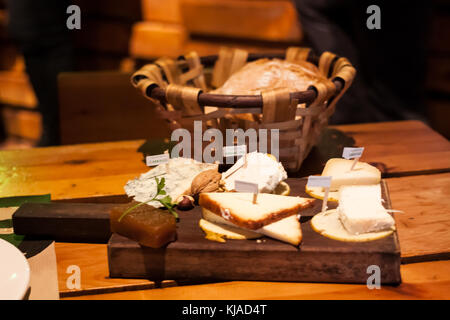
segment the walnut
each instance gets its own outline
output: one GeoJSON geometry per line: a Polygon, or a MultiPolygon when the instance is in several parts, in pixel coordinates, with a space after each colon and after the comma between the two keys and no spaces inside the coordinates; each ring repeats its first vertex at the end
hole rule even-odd
{"type": "Polygon", "coordinates": [[[211,170],[206,170],[198,174],[193,180],[191,184],[191,194],[195,196],[203,192],[214,192],[219,191],[219,188],[222,175],[215,169],[209,169],[211,170]]]}

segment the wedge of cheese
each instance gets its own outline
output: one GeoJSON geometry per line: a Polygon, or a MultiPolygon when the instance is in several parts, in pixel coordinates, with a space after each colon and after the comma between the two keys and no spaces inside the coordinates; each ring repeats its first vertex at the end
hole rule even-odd
{"type": "Polygon", "coordinates": [[[314,199],[310,199],[290,196],[283,196],[272,194],[262,193],[258,194],[257,200],[255,204],[253,202],[253,193],[240,193],[232,192],[216,193],[212,193],[201,193],[199,199],[199,203],[202,208],[206,209],[236,225],[251,230],[256,230],[290,216],[298,214],[302,210],[307,208],[313,205],[314,199]]]}
{"type": "Polygon", "coordinates": [[[376,168],[367,163],[358,161],[354,168],[350,170],[354,160],[350,160],[338,158],[331,158],[326,164],[322,173],[322,176],[332,176],[330,191],[338,191],[341,186],[346,185],[366,185],[379,184],[381,180],[381,172],[376,168]]]}
{"type": "MultiPolygon", "coordinates": [[[[200,219],[199,224],[200,228],[204,231],[206,235],[206,239],[219,242],[226,242],[225,239],[235,239],[240,240],[261,238],[263,235],[259,233],[252,231],[243,229],[236,226],[229,225],[212,222],[207,219],[200,219]]],[[[209,213],[213,216],[215,214],[209,213]]]]}
{"type": "Polygon", "coordinates": [[[225,229],[224,236],[234,240],[243,237],[246,239],[255,239],[257,234],[265,235],[272,238],[295,245],[296,246],[300,244],[302,239],[302,235],[301,226],[297,215],[293,215],[278,221],[265,226],[259,229],[252,231],[239,227],[208,210],[203,208],[202,210],[203,218],[216,226],[213,230],[220,232],[221,230],[216,227],[219,227],[225,229]],[[229,227],[235,234],[228,236],[229,227]]]}
{"type": "Polygon", "coordinates": [[[395,222],[393,218],[386,210],[382,204],[381,189],[380,185],[367,185],[365,186],[341,186],[339,193],[339,204],[338,208],[339,218],[346,230],[352,234],[359,234],[389,230],[394,228],[395,222]]]}

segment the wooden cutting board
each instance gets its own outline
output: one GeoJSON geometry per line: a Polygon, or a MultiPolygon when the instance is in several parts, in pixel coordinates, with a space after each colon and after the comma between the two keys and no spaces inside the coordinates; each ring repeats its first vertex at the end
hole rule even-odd
{"type": "MultiPolygon", "coordinates": [[[[195,279],[205,281],[241,280],[352,283],[366,283],[371,273],[367,273],[370,265],[380,266],[382,284],[397,284],[401,282],[400,271],[400,252],[397,233],[383,239],[361,243],[342,242],[323,237],[312,229],[309,218],[320,211],[321,201],[316,201],[313,209],[303,213],[302,227],[303,239],[301,245],[297,247],[265,237],[260,240],[228,240],[224,243],[206,240],[203,232],[198,225],[201,214],[200,206],[188,212],[180,212],[180,221],[177,228],[177,240],[163,248],[155,249],[141,246],[136,242],[114,233],[108,243],[109,272],[111,277],[162,279],[195,279]]],[[[293,189],[300,193],[304,190],[305,179],[288,180],[293,189]]],[[[383,192],[386,203],[390,208],[390,201],[386,186],[383,181],[383,192]]]]}
{"type": "MultiPolygon", "coordinates": [[[[202,209],[198,207],[186,212],[179,212],[180,218],[177,230],[177,241],[170,243],[166,248],[154,249],[140,246],[138,243],[116,234],[111,235],[109,228],[109,210],[116,204],[94,203],[76,203],[25,204],[14,213],[13,225],[16,233],[36,237],[50,238],[70,242],[108,242],[108,260],[110,277],[129,278],[146,278],[154,280],[171,279],[189,279],[201,281],[235,280],[290,281],[352,283],[365,283],[370,275],[366,269],[373,264],[379,266],[381,271],[381,283],[386,284],[397,284],[401,282],[400,273],[400,252],[397,233],[383,239],[364,243],[349,243],[329,239],[313,231],[310,224],[310,218],[320,211],[322,201],[316,200],[313,207],[302,212],[302,223],[303,241],[298,248],[282,242],[265,237],[260,240],[227,240],[226,244],[205,240],[203,232],[198,225],[202,209]]],[[[307,179],[287,179],[292,195],[307,197],[304,191],[307,179]]],[[[386,186],[383,180],[382,187],[387,206],[390,207],[390,200],[386,186]]],[[[335,208],[336,204],[329,201],[329,208],[335,208]]]]}

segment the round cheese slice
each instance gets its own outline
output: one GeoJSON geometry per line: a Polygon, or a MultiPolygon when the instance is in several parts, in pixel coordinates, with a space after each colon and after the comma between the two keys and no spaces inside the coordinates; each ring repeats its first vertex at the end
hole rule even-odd
{"type": "Polygon", "coordinates": [[[225,242],[225,239],[233,239],[240,240],[251,239],[255,239],[263,237],[263,235],[249,230],[245,230],[240,228],[222,224],[218,224],[208,221],[204,219],[200,219],[199,224],[200,228],[205,232],[205,238],[209,240],[220,242],[225,242]]]}
{"type": "MultiPolygon", "coordinates": [[[[310,187],[306,186],[305,188],[305,192],[312,197],[321,200],[323,200],[325,195],[325,192],[324,192],[322,187],[310,187]]],[[[329,191],[328,197],[328,201],[337,202],[338,202],[339,192],[340,191],[329,191]]]]}
{"type": "Polygon", "coordinates": [[[289,196],[291,190],[289,185],[284,181],[281,181],[274,190],[273,193],[278,195],[289,196]]]}
{"type": "Polygon", "coordinates": [[[311,220],[311,225],[313,229],[320,234],[331,239],[336,240],[348,242],[361,242],[377,240],[388,236],[392,234],[394,230],[390,230],[378,232],[374,232],[359,234],[357,235],[349,233],[344,227],[341,222],[339,218],[338,212],[335,208],[315,215],[311,220]]]}

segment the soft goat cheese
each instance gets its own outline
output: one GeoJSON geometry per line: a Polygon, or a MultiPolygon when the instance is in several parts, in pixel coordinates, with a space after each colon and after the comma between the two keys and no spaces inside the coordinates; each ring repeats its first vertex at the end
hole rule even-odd
{"type": "MultiPolygon", "coordinates": [[[[156,195],[157,187],[155,177],[159,179],[163,177],[165,178],[165,186],[164,190],[168,193],[160,197],[162,198],[168,195],[171,197],[172,201],[176,201],[178,197],[189,192],[192,181],[200,172],[210,169],[217,169],[217,164],[202,163],[190,158],[179,158],[172,158],[167,163],[159,165],[147,172],[141,175],[139,178],[128,181],[124,188],[127,195],[134,198],[134,200],[141,202],[145,202],[151,199],[156,195]]],[[[147,204],[157,207],[163,206],[157,201],[152,201],[147,204]]]]}
{"type": "Polygon", "coordinates": [[[281,181],[287,179],[287,174],[282,164],[270,156],[264,153],[252,152],[246,154],[247,167],[244,166],[244,156],[238,159],[236,163],[228,170],[222,174],[223,179],[225,183],[225,188],[230,191],[235,189],[234,181],[237,180],[246,181],[258,184],[258,190],[262,193],[271,193],[281,181]]]}
{"type": "Polygon", "coordinates": [[[338,208],[339,218],[342,224],[349,233],[354,234],[358,234],[388,230],[394,228],[395,222],[393,218],[382,205],[381,188],[379,184],[377,185],[353,186],[341,186],[339,194],[339,204],[338,208]]]}

